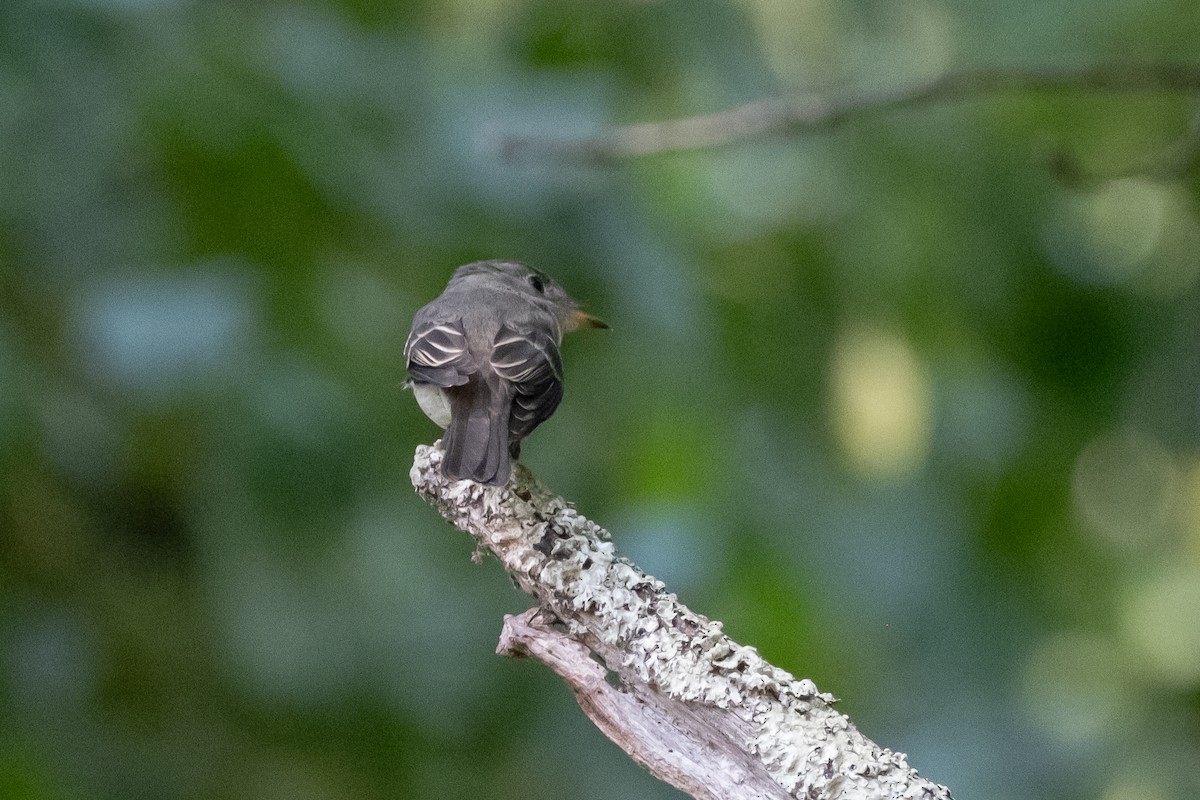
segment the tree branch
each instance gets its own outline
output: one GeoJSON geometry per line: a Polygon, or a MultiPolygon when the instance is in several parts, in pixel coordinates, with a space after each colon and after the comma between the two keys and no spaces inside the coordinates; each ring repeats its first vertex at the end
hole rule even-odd
{"type": "Polygon", "coordinates": [[[607,735],[656,776],[701,800],[779,800],[790,797],[808,800],[951,799],[950,790],[921,778],[901,754],[878,746],[859,733],[848,718],[832,709],[833,697],[765,661],[754,648],[739,645],[721,632],[721,623],[691,612],[659,581],[616,554],[608,533],[576,512],[564,499],[549,492],[519,465],[506,488],[446,479],[440,470],[441,450],[436,446],[418,446],[411,476],[415,489],[454,526],[471,534],[481,548],[493,552],[518,585],[538,601],[540,608],[506,620],[499,651],[532,655],[547,664],[570,684],[586,713],[607,735]],[[561,622],[561,632],[544,621],[546,615],[561,622]]]}
{"type": "Polygon", "coordinates": [[[767,135],[801,135],[830,130],[866,114],[965,100],[986,95],[1023,91],[1136,93],[1200,91],[1200,65],[1136,64],[1095,66],[1082,68],[986,70],[949,73],[915,85],[832,99],[813,94],[760,99],[719,112],[664,121],[632,124],[618,127],[602,137],[564,141],[540,137],[508,137],[501,142],[501,154],[508,159],[534,154],[551,156],[568,161],[603,162],[649,154],[707,149],[767,135]]]}
{"type": "Polygon", "coordinates": [[[686,702],[670,698],[640,682],[614,687],[607,682],[609,671],[592,657],[592,652],[586,646],[538,618],[544,616],[542,608],[533,608],[517,616],[506,615],[497,652],[503,655],[531,656],[547,665],[571,687],[582,710],[603,733],[653,775],[701,800],[723,800],[736,797],[754,797],[766,800],[787,800],[789,794],[768,775],[761,761],[750,754],[723,726],[686,702]]]}

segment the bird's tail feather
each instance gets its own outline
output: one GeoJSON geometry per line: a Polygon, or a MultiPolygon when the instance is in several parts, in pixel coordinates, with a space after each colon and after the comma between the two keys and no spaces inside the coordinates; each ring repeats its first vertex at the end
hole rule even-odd
{"type": "Polygon", "coordinates": [[[477,373],[464,385],[447,390],[450,399],[451,419],[444,438],[443,473],[453,479],[469,478],[481,483],[492,485],[504,485],[511,474],[511,460],[509,450],[509,416],[511,405],[511,390],[506,380],[486,381],[477,373]]]}

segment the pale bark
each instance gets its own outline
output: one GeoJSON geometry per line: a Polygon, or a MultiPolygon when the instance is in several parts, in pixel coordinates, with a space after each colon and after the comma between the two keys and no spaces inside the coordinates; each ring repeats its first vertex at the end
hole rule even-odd
{"type": "MultiPolygon", "coordinates": [[[[1200,90],[1200,64],[1113,64],[1065,68],[985,69],[949,73],[907,85],[844,95],[800,94],[766,97],[713,113],[618,126],[595,138],[563,139],[546,135],[508,136],[500,142],[498,150],[506,158],[544,158],[598,163],[662,153],[704,150],[765,137],[799,136],[828,131],[866,115],[966,100],[1003,93],[1034,92],[1082,93],[1165,93],[1190,94],[1200,90]]],[[[1136,167],[1140,172],[1159,177],[1177,177],[1194,161],[1200,148],[1200,126],[1196,118],[1175,144],[1136,167]]]]}
{"type": "Polygon", "coordinates": [[[494,553],[519,586],[537,601],[540,607],[506,620],[498,651],[532,656],[548,665],[572,687],[582,708],[604,733],[653,774],[698,799],[717,800],[804,798],[808,800],[877,800],[881,798],[951,798],[949,790],[922,778],[908,765],[905,756],[874,744],[832,707],[833,697],[765,661],[754,648],[737,644],[722,633],[721,623],[691,612],[657,580],[615,553],[609,534],[538,483],[519,465],[507,487],[493,487],[445,478],[440,469],[441,451],[438,445],[418,447],[411,477],[416,490],[454,526],[471,534],[481,548],[494,553]]]}

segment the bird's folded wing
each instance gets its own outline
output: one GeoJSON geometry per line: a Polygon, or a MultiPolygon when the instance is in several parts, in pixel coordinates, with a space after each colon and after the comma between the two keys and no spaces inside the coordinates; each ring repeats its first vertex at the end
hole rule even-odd
{"type": "Polygon", "coordinates": [[[404,350],[407,370],[414,381],[445,387],[464,385],[477,368],[469,356],[466,334],[460,319],[420,322],[415,324],[410,334],[404,350]]]}
{"type": "Polygon", "coordinates": [[[501,326],[494,341],[490,362],[491,369],[500,377],[510,382],[513,387],[513,402],[510,417],[510,436],[513,441],[519,441],[553,413],[563,396],[562,365],[558,344],[550,334],[536,330],[523,330],[506,324],[501,326]]]}

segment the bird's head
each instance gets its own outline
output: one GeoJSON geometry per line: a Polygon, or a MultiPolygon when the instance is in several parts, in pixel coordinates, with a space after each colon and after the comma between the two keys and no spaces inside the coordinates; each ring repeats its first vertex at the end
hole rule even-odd
{"type": "Polygon", "coordinates": [[[491,275],[500,278],[509,290],[525,295],[555,315],[563,331],[567,332],[587,327],[605,329],[609,327],[607,323],[585,311],[578,302],[568,295],[563,287],[543,272],[518,262],[494,260],[476,262],[459,267],[454,274],[452,281],[472,275],[491,275]]]}

